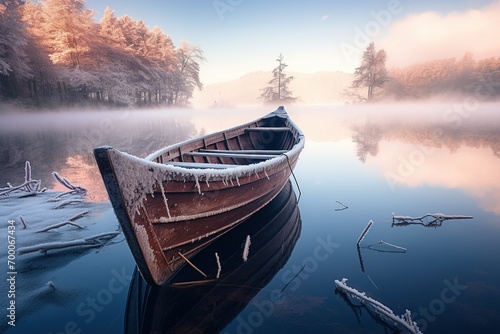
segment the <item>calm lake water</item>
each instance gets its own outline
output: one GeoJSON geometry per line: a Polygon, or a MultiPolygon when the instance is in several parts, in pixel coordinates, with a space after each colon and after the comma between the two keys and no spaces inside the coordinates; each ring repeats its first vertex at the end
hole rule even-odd
{"type": "MultiPolygon", "coordinates": [[[[0,329],[12,333],[134,333],[139,328],[191,333],[211,332],[232,333],[394,333],[392,329],[357,301],[346,298],[335,289],[334,279],[348,278],[347,284],[384,304],[400,316],[408,308],[424,333],[500,333],[500,142],[500,106],[495,104],[472,105],[457,103],[447,104],[353,106],[290,106],[286,110],[306,135],[306,145],[295,171],[297,180],[268,207],[199,254],[195,262],[209,271],[214,269],[214,251],[226,255],[218,283],[148,289],[134,270],[135,264],[124,238],[97,250],[73,251],[62,259],[58,252],[18,258],[17,294],[28,296],[42,284],[51,280],[56,288],[54,292],[37,294],[20,300],[15,328],[6,325],[6,317],[2,315],[0,329]],[[472,219],[446,220],[439,226],[427,227],[421,224],[393,226],[393,215],[418,217],[429,213],[472,216],[472,219]],[[238,255],[247,234],[252,235],[249,261],[243,264],[238,255]],[[370,219],[374,223],[357,249],[356,242],[370,219]],[[399,247],[380,244],[381,240],[399,247]]],[[[56,171],[73,182],[89,189],[88,200],[99,208],[92,219],[101,230],[112,230],[118,226],[91,152],[92,148],[105,144],[143,157],[161,147],[191,137],[219,130],[260,117],[272,109],[261,107],[254,109],[124,111],[7,115],[0,115],[0,186],[23,183],[25,160],[31,161],[33,178],[40,179],[45,188],[65,190],[52,179],[51,172],[56,171]]],[[[9,208],[0,201],[1,229],[5,235],[7,220],[13,218],[9,208]]],[[[200,279],[188,269],[179,275],[178,282],[200,279]]],[[[3,311],[6,304],[6,286],[3,282],[0,300],[3,311]]],[[[3,242],[1,252],[6,252],[3,242]]]]}

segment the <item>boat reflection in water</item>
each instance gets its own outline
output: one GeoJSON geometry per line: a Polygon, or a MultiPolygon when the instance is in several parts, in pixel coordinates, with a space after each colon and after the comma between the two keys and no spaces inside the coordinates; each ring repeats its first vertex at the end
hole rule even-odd
{"type": "Polygon", "coordinates": [[[301,229],[301,221],[295,193],[289,181],[282,191],[266,206],[209,245],[190,260],[195,266],[206,274],[206,279],[194,268],[187,264],[177,272],[168,285],[160,286],[148,286],[136,269],[130,285],[125,320],[125,333],[217,333],[227,326],[270,281],[287,262],[299,237],[301,229]],[[251,242],[247,261],[242,260],[248,235],[251,242]],[[219,269],[215,253],[217,253],[220,260],[221,268],[220,277],[216,278],[219,269]]]}

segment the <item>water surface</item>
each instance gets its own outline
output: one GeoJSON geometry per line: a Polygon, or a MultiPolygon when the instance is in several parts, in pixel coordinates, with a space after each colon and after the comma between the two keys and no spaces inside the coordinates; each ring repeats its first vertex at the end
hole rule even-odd
{"type": "MultiPolygon", "coordinates": [[[[485,104],[464,112],[454,112],[453,106],[442,104],[414,105],[342,106],[320,107],[291,106],[286,109],[306,135],[306,145],[295,171],[299,185],[292,184],[300,198],[297,209],[300,214],[300,233],[290,250],[276,265],[271,255],[265,253],[274,268],[245,270],[235,275],[263,276],[262,269],[269,273],[264,280],[249,280],[253,292],[245,294],[244,302],[219,329],[223,333],[301,333],[308,331],[319,333],[386,333],[392,330],[374,317],[356,301],[346,299],[335,290],[334,279],[348,278],[348,284],[389,306],[398,315],[409,309],[424,333],[494,333],[500,331],[500,268],[497,255],[500,250],[500,121],[499,105],[485,104]],[[392,215],[421,216],[428,213],[474,216],[472,220],[445,220],[441,226],[427,227],[420,225],[392,226],[392,215]],[[381,240],[405,248],[407,252],[393,252],[394,248],[381,245],[379,251],[364,247],[377,243],[381,240]],[[369,220],[375,222],[358,249],[355,243],[369,220]]],[[[89,189],[89,202],[107,202],[107,196],[91,153],[93,147],[106,144],[142,157],[166,145],[198,135],[223,129],[261,116],[271,110],[261,107],[254,109],[165,110],[141,112],[124,111],[79,113],[4,115],[0,117],[0,185],[21,183],[24,177],[24,162],[29,159],[33,168],[33,177],[42,179],[43,186],[62,190],[49,174],[54,171],[89,189]]],[[[26,305],[19,310],[16,328],[9,332],[61,333],[79,329],[83,332],[120,333],[124,331],[126,309],[131,305],[128,293],[134,270],[133,259],[125,242],[117,242],[98,251],[75,253],[73,259],[53,268],[47,262],[42,271],[26,271],[21,275],[39,275],[58,286],[56,294],[40,295],[33,300],[36,308],[26,305]]],[[[109,205],[93,219],[105,229],[117,227],[117,222],[109,205]]],[[[9,210],[0,202],[2,221],[10,218],[9,210]]],[[[19,285],[19,293],[25,293],[37,287],[19,285]]],[[[205,312],[215,312],[216,304],[206,305],[205,312]]],[[[206,290],[193,291],[203,300],[206,290]]]]}

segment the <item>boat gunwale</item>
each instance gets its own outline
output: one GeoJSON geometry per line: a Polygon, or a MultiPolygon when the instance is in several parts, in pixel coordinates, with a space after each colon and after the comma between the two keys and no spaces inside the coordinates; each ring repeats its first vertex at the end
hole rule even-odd
{"type": "Polygon", "coordinates": [[[258,168],[264,170],[275,165],[279,165],[284,159],[288,159],[300,153],[304,146],[305,142],[305,137],[300,129],[291,119],[286,112],[283,107],[279,107],[278,109],[258,119],[223,130],[208,134],[203,136],[187,139],[178,143],[164,147],[150,154],[144,158],[140,158],[121,151],[119,152],[123,154],[139,160],[155,168],[160,168],[167,172],[179,173],[183,176],[189,175],[194,176],[204,176],[210,173],[213,176],[227,176],[228,174],[235,175],[242,175],[246,173],[253,172],[258,168]],[[224,168],[220,169],[208,168],[199,169],[165,164],[169,161],[161,163],[153,161],[155,159],[163,155],[172,150],[177,149],[191,143],[209,138],[236,130],[245,129],[259,121],[274,117],[278,117],[286,120],[286,124],[282,127],[288,127],[297,142],[290,149],[276,157],[255,163],[249,164],[235,165],[231,168],[224,168]]]}

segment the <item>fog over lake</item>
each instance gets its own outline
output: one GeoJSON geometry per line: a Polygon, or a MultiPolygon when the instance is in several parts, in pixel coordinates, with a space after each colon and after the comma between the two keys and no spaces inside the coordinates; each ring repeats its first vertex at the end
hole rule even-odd
{"type": "MultiPolygon", "coordinates": [[[[423,333],[494,333],[500,331],[500,270],[497,257],[500,245],[500,103],[471,104],[467,99],[454,102],[312,106],[308,105],[284,106],[291,118],[304,132],[307,142],[294,172],[298,185],[292,179],[292,187],[300,201],[288,210],[301,218],[283,224],[281,231],[294,231],[297,236],[286,244],[286,255],[277,259],[270,256],[266,276],[258,267],[252,271],[234,271],[235,282],[245,281],[247,274],[253,291],[234,290],[234,313],[224,319],[218,319],[221,333],[304,333],[388,333],[392,329],[356,301],[347,299],[335,289],[334,280],[348,279],[348,284],[389,307],[399,316],[409,309],[423,333]],[[423,224],[395,224],[393,216],[421,217],[427,214],[472,216],[472,219],[449,219],[430,227],[423,224]],[[374,223],[358,249],[355,243],[370,220],[374,223]],[[278,302],[271,298],[273,291],[282,291],[278,302]],[[397,251],[380,240],[405,249],[397,251]]],[[[54,171],[89,190],[85,203],[92,211],[89,217],[90,229],[101,232],[116,229],[118,225],[92,153],[93,148],[106,144],[142,158],[167,145],[250,121],[274,110],[274,105],[252,108],[159,109],[137,110],[73,110],[54,112],[6,112],[0,115],[0,188],[23,183],[25,161],[31,161],[33,179],[41,179],[42,187],[60,191],[66,190],[50,175],[54,171]]],[[[141,278],[134,274],[135,262],[122,236],[117,242],[92,250],[18,255],[18,308],[16,328],[0,327],[8,333],[34,332],[63,333],[68,323],[83,332],[123,333],[132,307],[138,307],[132,298],[141,278]],[[105,301],[103,290],[109,290],[109,282],[118,275],[123,279],[108,303],[100,303],[98,310],[88,303],[88,298],[105,301]],[[53,281],[55,291],[38,290],[53,281]]],[[[51,223],[64,220],[60,210],[37,212],[35,205],[45,205],[41,198],[16,198],[0,197],[1,226],[6,231],[6,222],[23,215],[28,223],[39,215],[51,223]]],[[[208,315],[218,306],[208,302],[224,291],[195,289],[147,291],[153,300],[183,300],[181,313],[186,314],[200,306],[208,315]]],[[[159,320],[176,329],[196,328],[195,318],[176,316],[173,312],[142,320],[144,328],[159,320]]],[[[75,234],[61,229],[50,236],[62,240],[75,234]]],[[[245,235],[245,225],[233,237],[245,235]]],[[[3,245],[0,251],[2,262],[7,250],[3,245]]],[[[18,230],[19,244],[26,232],[18,230]]],[[[267,251],[275,250],[271,239],[267,251]]],[[[3,309],[6,298],[0,300],[3,309]]]]}

